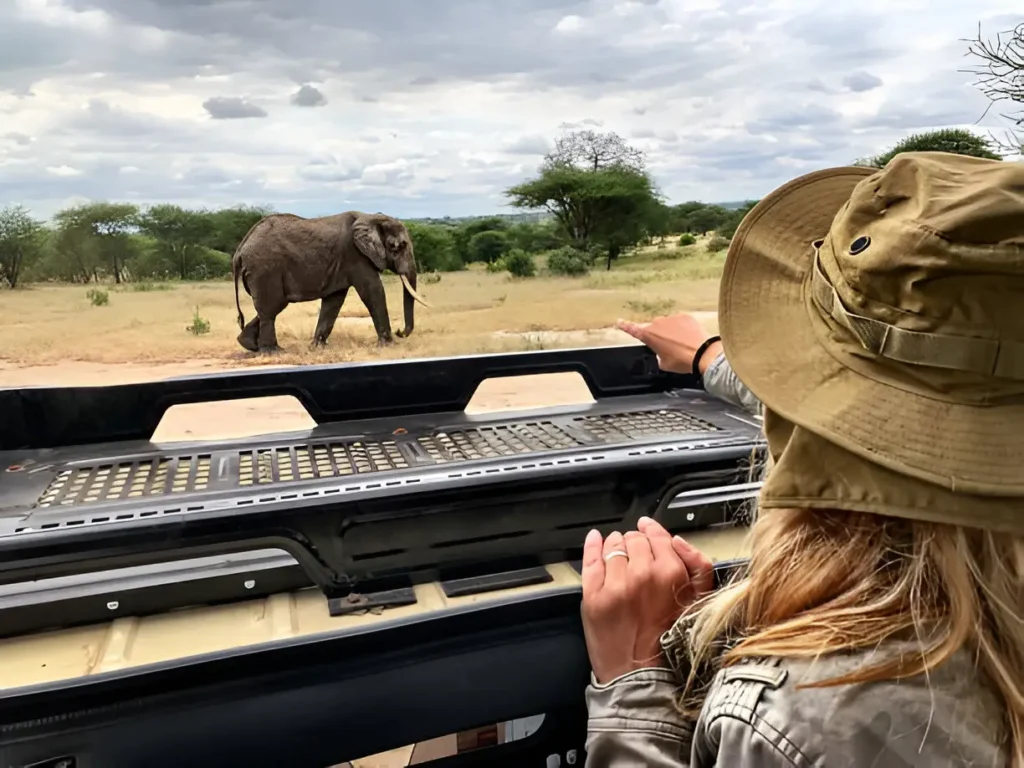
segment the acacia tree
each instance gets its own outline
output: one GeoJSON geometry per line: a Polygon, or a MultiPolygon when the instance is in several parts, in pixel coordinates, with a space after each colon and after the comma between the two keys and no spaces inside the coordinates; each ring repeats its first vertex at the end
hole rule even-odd
{"type": "Polygon", "coordinates": [[[84,281],[91,279],[98,281],[100,269],[113,275],[116,283],[122,282],[126,264],[132,254],[133,243],[128,235],[136,228],[138,211],[135,205],[127,203],[92,202],[63,209],[53,216],[57,231],[57,246],[64,256],[74,261],[84,281]]]}
{"type": "Polygon", "coordinates": [[[599,133],[592,130],[579,130],[566,133],[556,140],[554,150],[546,155],[544,161],[546,167],[570,167],[593,171],[616,167],[623,167],[642,174],[645,170],[646,162],[642,151],[629,145],[617,134],[613,132],[599,133]]]}
{"type": "Polygon", "coordinates": [[[0,209],[0,279],[7,283],[12,290],[17,287],[20,275],[24,267],[29,265],[41,255],[45,241],[46,232],[41,223],[31,217],[26,209],[21,204],[0,209]]]}
{"type": "Polygon", "coordinates": [[[982,39],[980,23],[975,38],[963,41],[969,43],[968,51],[979,63],[966,71],[977,76],[975,86],[990,100],[989,109],[998,102],[1008,101],[1017,107],[1017,111],[1002,116],[1012,124],[1007,141],[994,140],[1000,150],[1007,154],[1024,153],[1024,21],[1013,29],[999,33],[993,42],[982,39]]]}
{"type": "Polygon", "coordinates": [[[559,140],[554,151],[544,158],[537,177],[510,188],[506,193],[515,207],[534,209],[543,208],[552,214],[574,246],[582,250],[598,245],[606,252],[608,269],[624,248],[635,244],[645,237],[651,221],[657,213],[659,199],[651,178],[644,169],[645,159],[640,151],[627,145],[614,133],[600,134],[587,130],[568,134],[559,140]]]}
{"type": "Polygon", "coordinates": [[[205,244],[213,232],[213,222],[209,214],[204,211],[186,209],[172,204],[163,204],[150,207],[139,219],[140,230],[157,242],[157,248],[174,263],[181,281],[187,279],[198,257],[205,249],[205,244]]]}

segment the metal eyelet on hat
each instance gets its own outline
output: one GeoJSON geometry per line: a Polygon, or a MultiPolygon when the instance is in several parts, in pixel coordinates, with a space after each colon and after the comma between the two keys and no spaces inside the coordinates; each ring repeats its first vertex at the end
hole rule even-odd
{"type": "Polygon", "coordinates": [[[871,242],[870,236],[860,236],[850,245],[849,252],[850,255],[858,255],[868,248],[871,242]]]}

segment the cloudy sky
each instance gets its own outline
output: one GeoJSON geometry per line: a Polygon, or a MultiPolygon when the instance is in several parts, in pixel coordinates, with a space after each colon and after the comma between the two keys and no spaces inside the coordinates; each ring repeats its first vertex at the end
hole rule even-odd
{"type": "Polygon", "coordinates": [[[793,175],[878,152],[912,131],[974,124],[987,105],[964,72],[966,43],[980,23],[987,38],[1024,20],[1019,0],[364,0],[1,0],[0,5],[0,205],[21,202],[42,216],[79,199],[171,201],[187,205],[270,204],[277,209],[311,216],[354,208],[405,216],[475,214],[506,210],[502,191],[532,173],[554,137],[568,124],[615,131],[646,151],[658,185],[671,201],[757,198],[793,175]]]}

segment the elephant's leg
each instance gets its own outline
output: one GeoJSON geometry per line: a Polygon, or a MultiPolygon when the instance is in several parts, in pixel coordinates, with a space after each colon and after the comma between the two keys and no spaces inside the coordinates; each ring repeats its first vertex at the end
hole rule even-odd
{"type": "Polygon", "coordinates": [[[358,279],[353,279],[353,284],[360,298],[369,310],[378,338],[378,345],[381,346],[393,343],[389,316],[387,310],[386,297],[383,285],[378,273],[367,270],[368,274],[361,274],[358,279]]]}
{"type": "Polygon", "coordinates": [[[326,345],[328,339],[331,334],[341,308],[347,296],[348,289],[347,287],[322,298],[317,324],[314,334],[313,343],[316,347],[326,345]]]}
{"type": "Polygon", "coordinates": [[[259,312],[258,318],[259,322],[258,335],[258,351],[265,354],[278,352],[282,350],[278,344],[276,333],[276,318],[283,309],[288,305],[286,301],[279,307],[272,310],[264,310],[259,312]]]}
{"type": "Polygon", "coordinates": [[[244,349],[253,352],[258,352],[258,337],[260,325],[258,315],[248,322],[238,336],[237,340],[244,349]]]}

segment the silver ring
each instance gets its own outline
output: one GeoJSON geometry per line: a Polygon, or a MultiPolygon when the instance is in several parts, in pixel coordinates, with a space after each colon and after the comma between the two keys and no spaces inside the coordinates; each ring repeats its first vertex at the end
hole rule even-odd
{"type": "Polygon", "coordinates": [[[620,550],[614,550],[604,555],[603,559],[606,562],[615,557],[626,557],[628,560],[628,556],[627,552],[620,550]]]}

